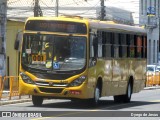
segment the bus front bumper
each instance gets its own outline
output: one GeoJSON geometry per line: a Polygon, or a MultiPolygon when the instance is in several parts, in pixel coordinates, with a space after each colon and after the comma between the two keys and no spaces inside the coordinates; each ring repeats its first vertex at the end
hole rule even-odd
{"type": "Polygon", "coordinates": [[[61,98],[69,99],[71,98],[86,99],[94,97],[87,91],[89,91],[87,87],[87,84],[83,83],[82,85],[75,87],[55,87],[43,86],[39,86],[37,85],[24,83],[23,80],[20,80],[19,83],[20,84],[19,87],[19,94],[22,95],[33,95],[46,97],[61,98]]]}

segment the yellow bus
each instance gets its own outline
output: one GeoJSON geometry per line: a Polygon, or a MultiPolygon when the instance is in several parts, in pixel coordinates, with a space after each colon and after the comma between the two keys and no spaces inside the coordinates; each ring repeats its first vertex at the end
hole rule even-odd
{"type": "Polygon", "coordinates": [[[146,79],[146,66],[147,42],[146,33],[144,29],[138,27],[119,24],[112,22],[85,19],[80,17],[68,16],[63,16],[59,17],[34,17],[28,18],[25,24],[23,35],[23,39],[20,45],[20,71],[19,90],[20,94],[27,94],[32,95],[32,101],[35,106],[39,106],[42,105],[44,98],[58,98],[75,100],[76,99],[93,101],[90,103],[98,104],[100,97],[107,96],[113,96],[115,102],[130,102],[132,93],[138,92],[144,88],[146,79]]]}

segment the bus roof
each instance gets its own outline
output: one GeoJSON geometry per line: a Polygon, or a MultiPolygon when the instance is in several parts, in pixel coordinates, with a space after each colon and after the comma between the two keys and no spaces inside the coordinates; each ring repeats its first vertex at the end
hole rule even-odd
{"type": "Polygon", "coordinates": [[[84,23],[88,21],[88,20],[82,18],[75,16],[77,17],[67,17],[61,16],[59,17],[30,17],[25,21],[32,20],[53,20],[66,21],[76,22],[80,22],[84,23]]]}
{"type": "Polygon", "coordinates": [[[92,20],[90,21],[89,22],[90,26],[93,28],[98,29],[96,28],[101,29],[105,29],[111,31],[115,31],[119,32],[117,31],[128,33],[128,32],[131,33],[143,34],[147,34],[146,30],[143,28],[136,26],[132,26],[123,24],[119,24],[109,21],[96,21],[92,20]]]}

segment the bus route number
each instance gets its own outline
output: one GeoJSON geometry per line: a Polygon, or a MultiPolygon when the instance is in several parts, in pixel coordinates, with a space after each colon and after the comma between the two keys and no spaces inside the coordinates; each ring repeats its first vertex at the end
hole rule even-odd
{"type": "Polygon", "coordinates": [[[44,57],[41,55],[32,55],[32,64],[44,64],[44,57]]]}

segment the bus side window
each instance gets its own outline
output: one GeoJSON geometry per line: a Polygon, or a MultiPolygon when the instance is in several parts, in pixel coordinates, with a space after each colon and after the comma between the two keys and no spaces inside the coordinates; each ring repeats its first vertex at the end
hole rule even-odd
{"type": "Polygon", "coordinates": [[[90,36],[90,58],[94,57],[93,50],[93,37],[94,37],[91,33],[90,36]]]}
{"type": "Polygon", "coordinates": [[[111,51],[112,51],[111,47],[112,49],[112,43],[111,45],[112,37],[112,33],[111,32],[107,32],[106,35],[106,39],[105,43],[106,41],[105,45],[106,51],[105,57],[107,58],[111,58],[112,56],[111,51]]]}
{"type": "Polygon", "coordinates": [[[102,46],[102,41],[103,37],[102,39],[103,35],[102,37],[103,33],[102,31],[98,31],[97,34],[98,39],[97,37],[98,41],[97,39],[98,49],[97,57],[99,58],[102,58],[102,48],[103,44],[102,46]]]}
{"type": "Polygon", "coordinates": [[[137,36],[136,34],[135,38],[136,52],[136,57],[138,58],[142,58],[142,36],[137,36]]]}
{"type": "Polygon", "coordinates": [[[143,38],[143,58],[147,58],[147,39],[145,35],[143,38]]]}
{"type": "Polygon", "coordinates": [[[119,34],[118,33],[114,33],[114,37],[113,46],[114,58],[119,58],[119,34]]]}
{"type": "Polygon", "coordinates": [[[119,36],[120,45],[119,48],[119,53],[120,57],[125,58],[127,57],[127,45],[126,34],[124,34],[120,33],[119,36]]]}
{"type": "Polygon", "coordinates": [[[129,55],[126,55],[130,58],[134,58],[135,56],[135,46],[134,39],[134,35],[127,34],[127,36],[128,47],[127,54],[129,55]]]}
{"type": "Polygon", "coordinates": [[[98,54],[98,38],[99,37],[95,36],[93,38],[93,47],[94,57],[97,58],[98,54]]]}

